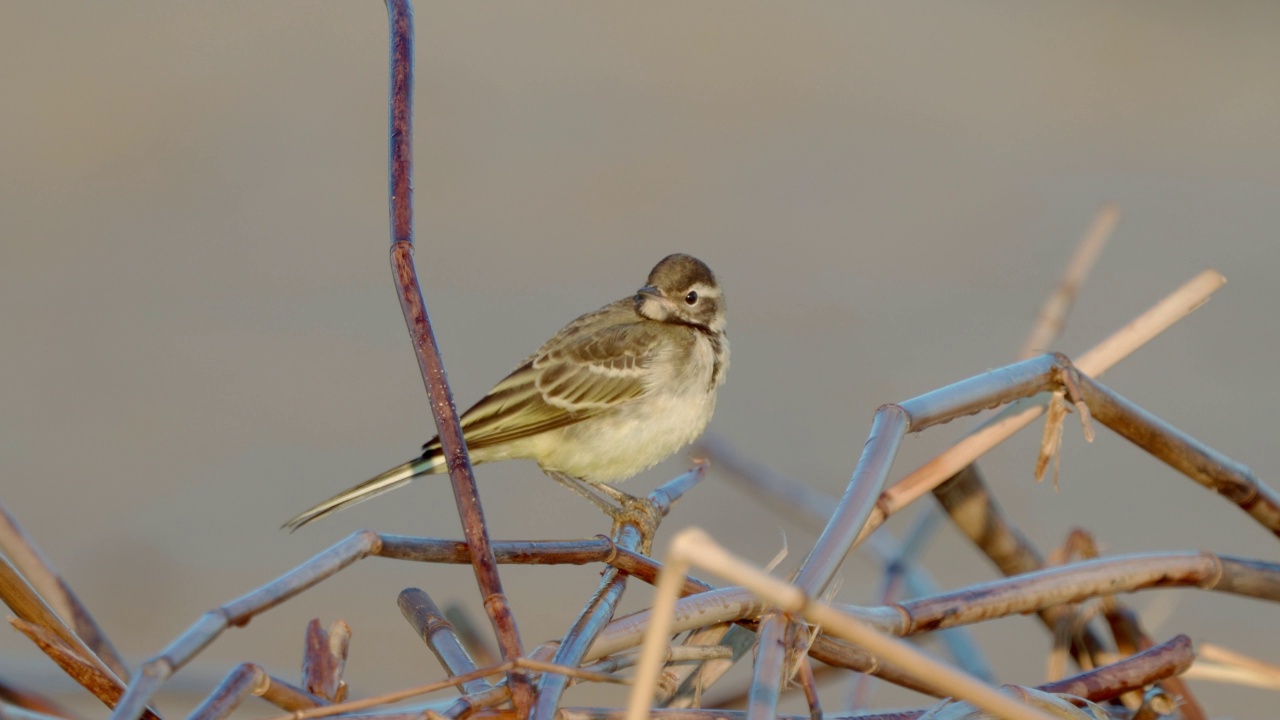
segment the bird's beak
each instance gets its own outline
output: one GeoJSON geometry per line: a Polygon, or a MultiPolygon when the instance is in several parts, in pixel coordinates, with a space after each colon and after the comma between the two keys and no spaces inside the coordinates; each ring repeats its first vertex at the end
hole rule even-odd
{"type": "Polygon", "coordinates": [[[656,321],[666,321],[676,311],[672,302],[663,296],[660,290],[654,286],[650,285],[639,288],[636,292],[635,299],[637,312],[643,316],[656,321]]]}

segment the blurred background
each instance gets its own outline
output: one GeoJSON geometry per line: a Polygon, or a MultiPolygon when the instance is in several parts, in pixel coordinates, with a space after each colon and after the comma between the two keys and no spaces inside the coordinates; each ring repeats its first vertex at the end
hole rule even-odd
{"type": "MultiPolygon", "coordinates": [[[[467,406],[567,320],[632,291],[665,253],[687,251],[709,262],[727,290],[734,361],[711,429],[768,465],[836,495],[845,487],[876,407],[1009,362],[1100,204],[1114,200],[1125,214],[1056,349],[1078,354],[1205,267],[1219,268],[1230,282],[1208,305],[1107,375],[1109,386],[1276,482],[1276,365],[1280,256],[1280,5],[1273,3],[809,3],[483,4],[436,2],[417,7],[417,261],[458,404],[467,406]]],[[[271,579],[356,529],[461,537],[446,482],[420,482],[290,535],[277,528],[298,511],[413,454],[435,432],[389,275],[386,185],[386,17],[379,2],[3,3],[0,16],[0,495],[134,663],[155,652],[207,610],[271,579]]],[[[1038,429],[999,449],[982,463],[1003,504],[1046,551],[1078,525],[1096,532],[1109,553],[1201,549],[1276,561],[1276,540],[1233,507],[1104,430],[1090,446],[1068,425],[1059,490],[1031,478],[1038,429]]],[[[415,585],[484,619],[470,569],[367,560],[217,642],[174,679],[158,706],[175,713],[243,660],[296,680],[305,621],[345,619],[354,630],[347,676],[357,697],[438,678],[436,663],[400,617],[395,594],[415,585]]],[[[573,539],[608,531],[604,517],[523,462],[480,467],[480,488],[496,539],[573,539]]],[[[1274,630],[1280,608],[1186,589],[1132,595],[1159,641],[1181,632],[1280,664],[1274,630]]],[[[713,472],[662,528],[698,525],[759,564],[790,546],[786,568],[799,562],[814,536],[761,507],[713,472]]],[[[507,568],[503,574],[527,647],[560,636],[599,578],[597,567],[507,568]]],[[[1012,618],[975,628],[1003,682],[1039,683],[1050,638],[1032,619],[1012,618]]],[[[0,675],[75,699],[86,697],[15,631],[0,632],[0,675]]],[[[923,558],[946,589],[995,577],[987,561],[946,527],[923,558]]],[[[1193,687],[1216,717],[1269,717],[1275,694],[1198,682],[1193,687]]],[[[893,476],[907,473],[965,429],[960,422],[906,441],[893,476]]],[[[880,584],[877,566],[859,555],[844,567],[840,601],[870,602],[880,584]]],[[[641,493],[683,470],[681,455],[626,486],[641,493]]],[[[882,688],[880,705],[926,705],[921,697],[882,688]]],[[[625,607],[647,606],[650,588],[632,585],[625,607]]],[[[264,703],[247,701],[243,715],[272,714],[264,703]]],[[[913,511],[888,523],[900,535],[913,511]]]]}

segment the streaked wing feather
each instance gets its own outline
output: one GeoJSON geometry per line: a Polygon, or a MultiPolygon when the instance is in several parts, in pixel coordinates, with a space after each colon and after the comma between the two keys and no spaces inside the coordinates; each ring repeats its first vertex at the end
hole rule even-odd
{"type": "MultiPolygon", "coordinates": [[[[475,449],[492,446],[567,426],[600,414],[620,404],[642,396],[647,390],[645,379],[646,369],[658,351],[657,335],[644,323],[626,323],[604,327],[589,333],[590,328],[553,339],[528,361],[497,384],[488,395],[463,414],[461,422],[469,447],[475,449]]],[[[426,446],[429,450],[439,444],[434,440],[426,446]]]]}

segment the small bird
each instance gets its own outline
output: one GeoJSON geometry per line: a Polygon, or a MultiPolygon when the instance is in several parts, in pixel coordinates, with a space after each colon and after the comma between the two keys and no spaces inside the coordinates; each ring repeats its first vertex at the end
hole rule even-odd
{"type": "MultiPolygon", "coordinates": [[[[519,458],[536,460],[543,472],[574,489],[573,480],[596,487],[618,498],[628,496],[604,484],[627,479],[662,461],[698,437],[709,422],[729,364],[729,345],[725,332],[725,299],[714,275],[705,263],[684,253],[663,257],[636,293],[571,321],[461,416],[460,422],[473,464],[519,458]]],[[[331,513],[403,485],[420,476],[447,472],[438,436],[424,445],[422,455],[330,498],[284,524],[291,531],[331,513]]]]}

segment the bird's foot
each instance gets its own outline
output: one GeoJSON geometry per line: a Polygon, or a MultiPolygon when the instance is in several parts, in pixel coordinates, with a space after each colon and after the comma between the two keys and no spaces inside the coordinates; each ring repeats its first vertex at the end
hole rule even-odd
{"type": "Polygon", "coordinates": [[[654,538],[663,515],[658,506],[647,498],[635,496],[610,488],[619,495],[615,498],[619,504],[610,514],[613,519],[613,532],[615,536],[620,528],[629,524],[636,527],[640,536],[639,552],[646,555],[650,554],[654,538]]]}

